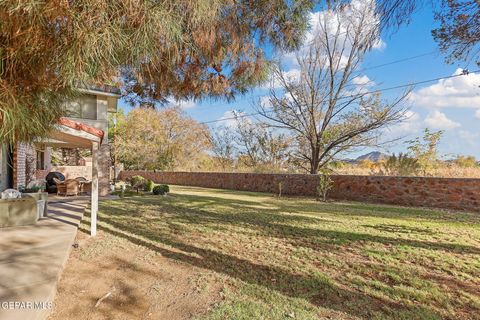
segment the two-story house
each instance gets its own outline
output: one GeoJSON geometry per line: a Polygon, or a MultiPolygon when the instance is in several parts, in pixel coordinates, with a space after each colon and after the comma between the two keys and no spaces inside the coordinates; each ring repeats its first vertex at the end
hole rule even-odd
{"type": "MultiPolygon", "coordinates": [[[[101,87],[91,87],[87,89],[81,89],[82,95],[74,101],[68,102],[69,117],[62,120],[61,126],[70,126],[101,135],[101,144],[98,153],[98,173],[99,195],[108,195],[110,162],[110,147],[108,139],[108,114],[117,111],[117,103],[120,96],[119,89],[107,86],[101,87]]],[[[17,143],[13,148],[6,146],[0,146],[0,191],[7,188],[18,188],[26,185],[33,175],[36,179],[43,179],[48,172],[59,170],[52,166],[50,154],[52,145],[63,148],[70,148],[76,146],[60,141],[56,142],[49,139],[49,144],[39,141],[31,144],[17,143]]],[[[73,167],[65,167],[60,171],[70,179],[82,174],[80,172],[91,172],[91,170],[79,170],[73,167]]]]}

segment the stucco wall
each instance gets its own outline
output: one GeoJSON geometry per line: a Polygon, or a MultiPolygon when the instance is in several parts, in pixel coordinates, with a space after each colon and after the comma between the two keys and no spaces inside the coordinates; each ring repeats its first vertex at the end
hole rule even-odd
{"type": "MultiPolygon", "coordinates": [[[[334,187],[330,194],[331,198],[379,203],[397,204],[401,205],[433,207],[464,210],[480,212],[480,179],[457,179],[422,177],[399,177],[365,176],[333,175],[334,187]]],[[[120,180],[125,180],[135,175],[140,175],[157,183],[161,183],[214,188],[263,192],[278,193],[279,183],[282,182],[282,193],[287,195],[306,196],[316,196],[316,190],[318,183],[318,175],[290,174],[223,173],[162,172],[140,171],[121,171],[120,180]]]]}
{"type": "MultiPolygon", "coordinates": [[[[67,108],[79,108],[79,106],[84,106],[84,108],[90,112],[87,118],[83,118],[78,115],[73,115],[69,117],[71,119],[75,121],[81,122],[98,129],[102,130],[107,134],[108,128],[108,112],[109,108],[108,99],[106,96],[95,95],[89,94],[77,98],[75,101],[69,102],[67,108]],[[92,118],[92,113],[94,115],[92,118]]],[[[108,136],[109,135],[105,134],[104,138],[103,143],[108,143],[108,136]]]]}

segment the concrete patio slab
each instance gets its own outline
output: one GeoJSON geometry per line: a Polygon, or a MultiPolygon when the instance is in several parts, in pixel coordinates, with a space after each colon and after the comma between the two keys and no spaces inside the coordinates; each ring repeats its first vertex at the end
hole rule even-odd
{"type": "Polygon", "coordinates": [[[49,201],[49,217],[43,218],[33,225],[0,229],[0,319],[5,320],[30,319],[34,320],[45,319],[51,311],[57,284],[67,260],[76,236],[78,226],[83,216],[85,206],[89,203],[88,198],[74,199],[49,201]]]}

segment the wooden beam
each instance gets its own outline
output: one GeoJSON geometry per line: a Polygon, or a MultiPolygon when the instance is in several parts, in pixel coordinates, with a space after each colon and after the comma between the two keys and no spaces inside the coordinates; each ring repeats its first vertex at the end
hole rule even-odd
{"type": "Polygon", "coordinates": [[[92,177],[91,200],[91,237],[95,236],[97,231],[97,223],[98,201],[98,160],[99,146],[98,142],[92,142],[92,177]]]}

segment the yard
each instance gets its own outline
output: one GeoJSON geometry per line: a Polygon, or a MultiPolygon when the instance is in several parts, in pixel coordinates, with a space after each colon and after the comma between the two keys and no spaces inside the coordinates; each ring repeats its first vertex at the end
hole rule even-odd
{"type": "Polygon", "coordinates": [[[267,194],[173,186],[172,192],[168,197],[144,195],[100,202],[99,233],[96,238],[87,238],[89,219],[84,219],[78,239],[79,247],[73,250],[59,286],[52,319],[246,319],[480,319],[480,215],[347,202],[323,203],[308,199],[295,198],[279,199],[267,194]]]}

